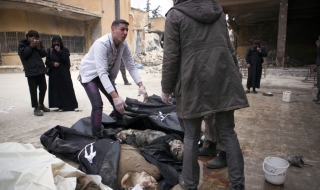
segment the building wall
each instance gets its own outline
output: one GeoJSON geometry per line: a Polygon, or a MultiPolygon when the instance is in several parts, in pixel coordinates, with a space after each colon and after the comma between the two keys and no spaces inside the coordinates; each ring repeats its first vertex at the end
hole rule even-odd
{"type": "MultiPolygon", "coordinates": [[[[131,1],[129,0],[120,0],[120,18],[125,20],[130,23],[130,17],[131,5],[131,1]]],[[[133,43],[132,24],[129,24],[129,31],[126,40],[128,42],[131,52],[133,52],[133,47],[132,43],[133,43]]]]}
{"type": "Polygon", "coordinates": [[[146,11],[138,10],[140,9],[131,8],[130,14],[131,13],[133,17],[133,29],[145,29],[143,28],[147,27],[148,23],[148,13],[146,11]]]}
{"type": "Polygon", "coordinates": [[[148,14],[146,11],[138,10],[140,9],[131,8],[130,14],[131,16],[131,20],[130,25],[132,25],[132,53],[136,54],[145,53],[145,45],[144,47],[145,39],[145,28],[147,27],[148,23],[148,14]]]}
{"type": "MultiPolygon", "coordinates": [[[[320,32],[320,26],[316,20],[307,20],[301,21],[298,20],[294,21],[288,22],[287,26],[286,45],[285,58],[297,60],[296,66],[302,65],[306,65],[315,64],[316,56],[317,58],[315,41],[317,40],[317,36],[320,32]]],[[[272,51],[277,49],[278,23],[270,23],[266,24],[255,25],[245,26],[239,26],[239,32],[237,38],[237,54],[244,57],[248,49],[253,43],[254,40],[257,39],[261,40],[262,44],[266,46],[268,52],[272,51]]]]}
{"type": "MultiPolygon", "coordinates": [[[[101,14],[102,8],[102,1],[104,0],[57,0],[55,1],[63,3],[78,7],[84,8],[85,10],[85,11],[98,14],[101,14]]],[[[106,0],[108,1],[110,0],[106,0]]]]}
{"type": "MultiPolygon", "coordinates": [[[[81,10],[90,14],[100,15],[102,18],[93,16],[89,19],[78,19],[80,20],[71,19],[59,16],[59,13],[53,15],[47,14],[43,14],[43,11],[35,12],[34,11],[22,10],[18,7],[15,9],[0,8],[0,15],[1,25],[0,32],[21,32],[25,34],[31,29],[36,30],[41,34],[45,34],[65,36],[81,36],[85,37],[85,49],[87,52],[95,40],[108,33],[111,32],[111,24],[115,18],[115,0],[56,0],[59,3],[69,5],[70,9],[81,10]]],[[[21,62],[17,53],[1,53],[2,57],[2,65],[21,65],[21,62]]],[[[131,0],[119,0],[120,4],[120,17],[130,22],[131,0]]],[[[133,50],[132,41],[132,24],[129,29],[127,40],[132,51],[133,50]]],[[[32,6],[32,4],[22,2],[23,6],[32,6]]],[[[70,14],[74,14],[71,11],[70,14]]]]}
{"type": "Polygon", "coordinates": [[[151,28],[149,29],[154,30],[164,31],[165,27],[165,17],[160,17],[158,18],[151,18],[151,28]]]}
{"type": "MultiPolygon", "coordinates": [[[[32,29],[37,31],[41,34],[49,34],[69,36],[86,36],[85,26],[85,22],[83,21],[74,20],[50,15],[46,15],[38,13],[34,13],[22,10],[4,9],[0,9],[0,15],[1,25],[0,32],[22,32],[25,34],[32,29]]],[[[17,53],[2,53],[2,65],[21,65],[20,59],[17,53]]],[[[44,48],[49,48],[48,46],[44,48]]]]}
{"type": "Polygon", "coordinates": [[[277,44],[278,24],[276,23],[271,23],[269,24],[254,25],[244,26],[239,26],[239,31],[237,39],[237,54],[240,56],[245,56],[249,47],[253,45],[253,41],[256,40],[260,40],[262,45],[266,46],[268,52],[276,49],[277,48],[277,44]]]}

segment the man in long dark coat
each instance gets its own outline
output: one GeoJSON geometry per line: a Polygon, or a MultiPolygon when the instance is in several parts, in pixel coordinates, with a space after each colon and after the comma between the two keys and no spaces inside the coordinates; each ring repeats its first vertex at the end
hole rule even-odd
{"type": "Polygon", "coordinates": [[[250,94],[250,90],[251,86],[253,89],[253,93],[257,94],[256,88],[260,88],[260,82],[262,73],[262,69],[263,57],[265,57],[267,56],[267,52],[265,47],[264,46],[260,46],[260,42],[259,40],[255,40],[254,42],[254,46],[252,46],[249,48],[245,58],[246,59],[248,71],[247,88],[246,92],[250,94]]]}
{"type": "Polygon", "coordinates": [[[170,93],[174,93],[176,100],[177,115],[182,121],[185,130],[184,137],[184,147],[182,177],[179,182],[185,189],[192,190],[196,190],[199,184],[200,174],[200,169],[198,161],[199,148],[197,143],[200,139],[201,124],[204,116],[210,114],[214,114],[222,142],[225,146],[229,177],[233,189],[245,189],[244,166],[243,157],[235,130],[234,115],[234,110],[248,107],[249,105],[235,63],[236,59],[233,48],[230,41],[225,18],[222,8],[215,0],[178,0],[175,5],[169,11],[166,18],[164,40],[164,52],[162,78],[162,100],[168,105],[170,93]]]}
{"type": "Polygon", "coordinates": [[[315,71],[317,71],[317,85],[318,91],[316,99],[314,101],[318,104],[320,104],[320,35],[318,35],[318,40],[316,41],[317,51],[317,55],[316,64],[315,71]]]}

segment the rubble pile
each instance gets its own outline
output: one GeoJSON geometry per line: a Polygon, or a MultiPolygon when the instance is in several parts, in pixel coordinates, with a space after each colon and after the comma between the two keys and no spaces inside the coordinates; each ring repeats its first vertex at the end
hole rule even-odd
{"type": "Polygon", "coordinates": [[[140,53],[136,54],[133,55],[134,60],[137,65],[141,65],[144,66],[146,71],[151,73],[155,73],[160,72],[162,68],[163,54],[163,50],[160,45],[160,41],[161,37],[162,36],[157,33],[146,33],[145,36],[145,40],[141,42],[145,43],[141,46],[145,48],[143,49],[145,50],[140,53]]]}
{"type": "Polygon", "coordinates": [[[70,62],[71,66],[70,70],[72,71],[73,70],[78,70],[78,69],[80,65],[81,60],[84,56],[84,54],[71,54],[70,57],[70,62]]]}

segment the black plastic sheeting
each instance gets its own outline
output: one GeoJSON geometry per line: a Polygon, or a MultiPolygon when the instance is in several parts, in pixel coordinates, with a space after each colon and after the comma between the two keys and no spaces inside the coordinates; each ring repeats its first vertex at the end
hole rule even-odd
{"type": "Polygon", "coordinates": [[[149,96],[147,101],[146,103],[138,101],[139,100],[129,98],[127,97],[125,101],[125,102],[127,105],[127,107],[125,107],[125,110],[128,111],[135,113],[146,114],[151,115],[151,114],[155,115],[159,114],[159,110],[160,111],[165,114],[168,113],[177,111],[176,110],[176,106],[174,105],[167,105],[162,102],[161,97],[156,95],[151,95],[153,96],[149,96]]]}
{"type": "Polygon", "coordinates": [[[183,141],[184,133],[179,123],[179,120],[175,112],[175,105],[164,105],[159,96],[154,95],[149,98],[148,102],[144,103],[137,100],[127,98],[126,102],[128,106],[126,109],[132,110],[130,114],[125,114],[123,121],[117,122],[111,117],[104,114],[102,118],[103,132],[103,139],[98,139],[92,136],[90,117],[83,118],[78,121],[70,128],[61,126],[57,126],[44,133],[40,139],[43,146],[50,152],[56,154],[60,154],[80,164],[79,169],[88,174],[101,175],[103,183],[116,190],[121,188],[116,184],[117,169],[120,151],[120,143],[116,135],[120,131],[126,129],[132,129],[143,130],[150,129],[164,132],[168,135],[155,139],[152,143],[147,144],[143,147],[138,147],[145,159],[158,167],[163,177],[159,184],[162,190],[168,190],[179,182],[179,173],[182,167],[182,161],[176,160],[170,152],[170,147],[164,144],[174,139],[183,141]],[[92,143],[96,156],[92,164],[84,157],[85,153],[84,147],[89,155],[92,143]],[[139,109],[136,109],[136,105],[139,105],[139,109]]]}
{"type": "Polygon", "coordinates": [[[113,141],[107,138],[105,139],[98,139],[90,135],[77,131],[77,130],[61,126],[58,125],[44,133],[40,138],[42,144],[50,153],[63,155],[65,157],[75,162],[79,163],[79,169],[87,174],[101,175],[103,183],[114,189],[118,189],[116,182],[118,162],[120,153],[120,146],[119,141],[113,141]],[[90,145],[92,142],[93,149],[96,153],[93,164],[89,163],[87,159],[84,158],[85,150],[90,154],[90,145]]]}

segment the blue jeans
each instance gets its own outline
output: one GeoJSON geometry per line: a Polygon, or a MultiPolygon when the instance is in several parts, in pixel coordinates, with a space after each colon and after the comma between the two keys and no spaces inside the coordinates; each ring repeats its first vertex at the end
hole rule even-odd
{"type": "MultiPolygon", "coordinates": [[[[112,97],[108,94],[101,82],[99,77],[96,77],[91,81],[87,83],[81,83],[84,88],[90,100],[92,107],[91,115],[92,135],[97,137],[101,137],[102,135],[102,129],[101,125],[102,119],[103,103],[99,90],[106,96],[113,108],[114,113],[117,120],[121,120],[123,119],[123,115],[116,110],[113,101],[112,97]]],[[[113,85],[113,86],[117,94],[117,91],[114,85],[113,83],[113,85]]]]}

